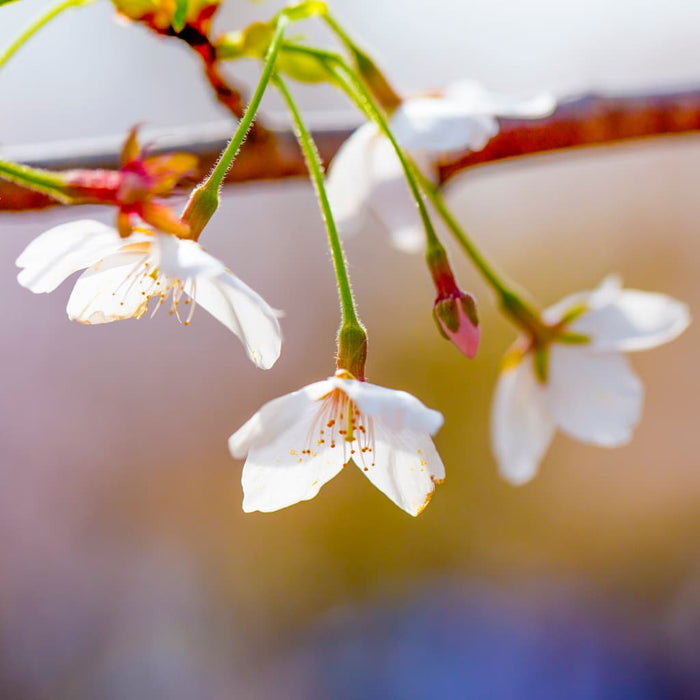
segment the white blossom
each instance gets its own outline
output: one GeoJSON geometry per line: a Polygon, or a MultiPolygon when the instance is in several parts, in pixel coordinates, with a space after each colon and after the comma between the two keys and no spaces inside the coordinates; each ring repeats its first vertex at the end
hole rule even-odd
{"type": "Polygon", "coordinates": [[[274,511],[314,497],[323,485],[352,460],[369,480],[403,510],[412,515],[418,515],[428,503],[435,487],[444,477],[444,467],[431,439],[444,422],[441,414],[428,408],[412,395],[354,379],[340,370],[335,376],[309,385],[299,390],[268,402],[229,439],[229,448],[235,458],[247,457],[243,470],[244,511],[274,511]]]}
{"type": "Polygon", "coordinates": [[[536,370],[532,346],[522,353],[517,348],[532,345],[525,337],[516,343],[516,351],[510,354],[498,382],[492,406],[492,444],[501,475],[514,484],[521,484],[533,478],[557,428],[575,439],[605,447],[621,446],[628,443],[640,418],[643,400],[643,387],[622,352],[648,349],[675,339],[690,324],[688,306],[665,295],[621,288],[619,280],[611,276],[596,290],[570,296],[544,312],[543,319],[550,326],[564,321],[563,331],[572,339],[588,342],[563,342],[565,337],[550,343],[547,348],[546,377],[543,382],[536,370]]]}
{"type": "Polygon", "coordinates": [[[280,354],[281,334],[278,318],[280,314],[196,242],[142,229],[123,240],[113,228],[96,221],[82,220],[59,225],[45,232],[30,243],[16,261],[21,270],[18,276],[18,283],[36,293],[51,292],[74,272],[84,269],[75,284],[67,304],[68,318],[86,324],[97,324],[132,318],[140,318],[147,312],[151,298],[158,299],[153,313],[170,299],[170,312],[188,324],[196,306],[201,306],[241,339],[249,357],[257,366],[266,369],[272,366],[280,354]]]}
{"type": "MultiPolygon", "coordinates": [[[[554,109],[555,101],[551,95],[543,94],[527,100],[516,100],[490,94],[474,82],[465,81],[449,86],[440,95],[414,97],[404,100],[391,118],[390,127],[400,146],[406,149],[423,173],[434,180],[436,176],[435,162],[438,157],[457,151],[480,151],[498,131],[498,116],[529,118],[545,116],[554,109]]],[[[332,209],[341,234],[350,235],[362,226],[368,213],[373,214],[389,230],[394,245],[407,253],[422,250],[424,235],[414,201],[407,186],[402,167],[391,144],[371,122],[357,129],[341,147],[331,163],[326,180],[332,209]]]]}

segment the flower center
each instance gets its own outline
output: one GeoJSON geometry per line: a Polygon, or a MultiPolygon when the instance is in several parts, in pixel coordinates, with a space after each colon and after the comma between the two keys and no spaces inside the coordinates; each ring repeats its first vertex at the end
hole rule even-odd
{"type": "Polygon", "coordinates": [[[171,278],[161,273],[153,263],[151,255],[151,245],[147,242],[131,244],[122,247],[120,252],[127,253],[144,253],[136,261],[131,269],[124,279],[112,293],[113,296],[121,297],[120,308],[127,305],[127,297],[138,294],[141,298],[141,302],[136,308],[133,317],[140,318],[146,313],[151,298],[157,297],[158,301],[151,314],[151,319],[159,309],[171,296],[172,302],[169,314],[176,316],[179,322],[187,326],[191,321],[195,309],[194,296],[194,282],[192,286],[192,298],[185,297],[183,304],[190,307],[187,316],[183,319],[180,314],[179,308],[184,292],[184,283],[176,278],[171,278]]]}
{"type": "Polygon", "coordinates": [[[336,388],[320,399],[321,404],[314,420],[311,425],[307,439],[307,447],[298,452],[294,450],[289,451],[291,455],[299,454],[299,463],[305,458],[315,458],[324,450],[342,451],[344,466],[352,459],[357,465],[365,471],[374,466],[374,432],[372,419],[362,414],[356,404],[339,388],[336,388]]]}

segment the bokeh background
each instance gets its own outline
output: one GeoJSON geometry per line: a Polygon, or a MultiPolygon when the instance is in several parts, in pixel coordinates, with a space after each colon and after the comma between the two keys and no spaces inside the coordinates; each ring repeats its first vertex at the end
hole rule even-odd
{"type": "MultiPolygon", "coordinates": [[[[261,373],[246,360],[238,341],[202,311],[186,329],[162,313],[152,320],[86,328],[66,321],[64,308],[70,285],[38,297],[16,285],[14,260],[34,235],[78,216],[110,221],[113,213],[97,208],[0,215],[0,295],[3,301],[0,353],[0,698],[291,698],[700,698],[700,437],[697,429],[700,337],[694,326],[675,343],[632,358],[648,392],[644,415],[631,446],[607,452],[557,437],[536,481],[516,489],[499,480],[488,442],[488,413],[500,357],[515,333],[497,314],[492,296],[453,247],[454,265],[463,284],[479,296],[484,341],[478,358],[469,363],[437,335],[430,314],[433,294],[422,259],[396,253],[380,228],[369,227],[347,245],[359,306],[370,331],[369,378],[411,392],[443,412],[447,421],[437,439],[449,476],[418,520],[403,514],[354,469],[346,469],[313,500],[274,514],[241,513],[240,464],[229,457],[225,440],[262,402],[332,373],[337,302],[324,233],[309,184],[301,180],[230,188],[202,242],[285,314],[283,355],[273,370],[261,373]]],[[[477,169],[450,184],[449,201],[487,253],[546,305],[617,270],[629,286],[659,290],[700,306],[700,140],[679,137],[544,157],[477,169]]],[[[621,91],[682,87],[700,81],[700,7],[693,0],[479,1],[336,0],[337,13],[375,50],[401,90],[429,89],[462,77],[476,78],[492,89],[526,94],[545,88],[567,95],[593,88],[621,91]]],[[[66,14],[38,35],[0,74],[0,150],[66,138],[120,134],[139,121],[158,128],[227,119],[200,80],[199,63],[183,46],[159,39],[139,27],[119,25],[106,2],[66,14]]],[[[297,91],[313,122],[357,120],[340,97],[323,88],[302,87],[297,91]]],[[[271,13],[279,4],[225,0],[217,26],[230,29],[271,13]]],[[[5,45],[45,2],[26,0],[0,9],[0,45],[5,45]]],[[[266,101],[267,119],[280,120],[279,101],[266,101]]],[[[236,73],[249,81],[256,72],[250,65],[236,73]]],[[[322,42],[326,33],[307,28],[322,42]]]]}

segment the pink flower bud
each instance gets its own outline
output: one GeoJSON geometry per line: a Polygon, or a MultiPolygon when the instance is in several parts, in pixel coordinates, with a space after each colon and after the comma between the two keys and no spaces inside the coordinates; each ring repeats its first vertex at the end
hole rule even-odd
{"type": "Polygon", "coordinates": [[[449,297],[437,299],[434,306],[433,313],[440,332],[445,338],[449,340],[466,356],[471,359],[475,357],[479,346],[480,332],[475,301],[472,296],[463,292],[457,288],[449,297]]]}

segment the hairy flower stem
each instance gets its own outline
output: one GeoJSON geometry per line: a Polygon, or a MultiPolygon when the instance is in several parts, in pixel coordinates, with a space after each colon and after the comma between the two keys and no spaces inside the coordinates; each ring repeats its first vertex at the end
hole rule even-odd
{"type": "Polygon", "coordinates": [[[225,177],[233,162],[252,124],[265,91],[272,77],[275,63],[283,38],[285,30],[289,20],[285,14],[280,14],[277,19],[275,32],[271,41],[263,65],[263,69],[258,84],[247,108],[232,138],[221,154],[211,173],[193,190],[182,216],[182,220],[189,225],[192,239],[197,240],[202,231],[218,208],[219,204],[219,192],[225,177]]]}
{"type": "Polygon", "coordinates": [[[428,263],[446,256],[443,246],[438,241],[420,190],[426,194],[451,233],[482,276],[497,294],[502,309],[516,324],[537,337],[546,331],[538,311],[525,299],[525,295],[505,279],[489,262],[455,219],[443,199],[439,187],[432,183],[403,151],[393,135],[385,117],[369,92],[352,68],[338,54],[311,49],[314,55],[325,62],[343,90],[390,141],[402,166],[425,228],[428,244],[426,255],[428,263]]]}
{"type": "Polygon", "coordinates": [[[328,68],[348,95],[378,128],[391,144],[401,165],[422,222],[426,237],[426,258],[430,267],[434,259],[447,259],[447,253],[438,238],[424,200],[414,174],[415,169],[399,145],[394,136],[383,113],[362,81],[352,68],[339,56],[330,52],[324,52],[328,64],[328,68]]]}
{"type": "Polygon", "coordinates": [[[357,70],[383,108],[391,113],[401,105],[401,99],[384,75],[370,56],[360,48],[330,12],[324,12],[323,19],[328,26],[335,34],[352,56],[357,70]]]}
{"type": "Polygon", "coordinates": [[[291,94],[282,78],[277,75],[272,79],[283,97],[293,118],[297,138],[304,155],[315,190],[328,236],[329,244],[332,255],[341,305],[342,317],[338,341],[338,368],[347,370],[356,378],[363,380],[367,341],[366,332],[358,316],[347,269],[346,261],[325,188],[323,171],[317,149],[312,137],[291,94]]]}
{"type": "Polygon", "coordinates": [[[4,66],[15,53],[38,31],[45,25],[65,10],[74,7],[86,6],[95,0],[61,0],[61,1],[39,16],[29,25],[23,31],[10,45],[4,52],[0,53],[0,69],[4,66]]]}
{"type": "Polygon", "coordinates": [[[500,304],[505,313],[518,325],[531,332],[538,335],[544,330],[539,312],[525,299],[525,293],[516,289],[514,285],[505,279],[503,275],[495,269],[466,233],[449,209],[445,202],[439,187],[432,183],[419,169],[415,168],[416,175],[424,191],[448,229],[486,281],[498,295],[500,304]]]}

